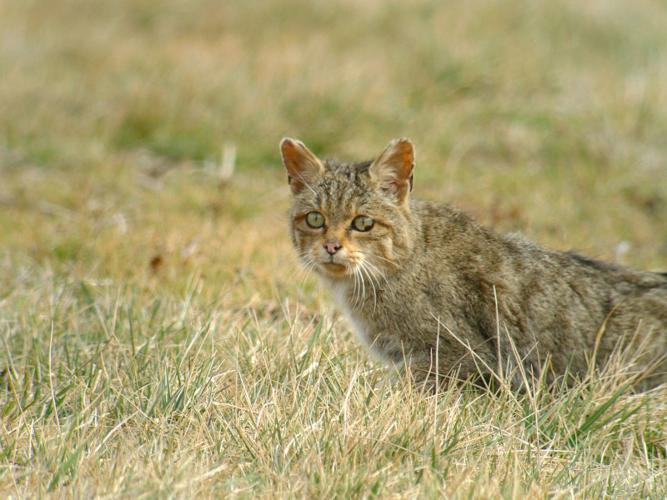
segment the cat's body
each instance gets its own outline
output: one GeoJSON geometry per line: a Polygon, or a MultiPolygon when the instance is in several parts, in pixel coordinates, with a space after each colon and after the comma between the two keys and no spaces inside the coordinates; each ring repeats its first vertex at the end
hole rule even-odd
{"type": "Polygon", "coordinates": [[[648,387],[667,380],[667,275],[633,270],[599,262],[575,254],[545,250],[517,235],[498,235],[450,207],[410,199],[414,151],[408,140],[394,141],[374,163],[348,164],[333,161],[321,162],[299,142],[287,140],[281,146],[295,197],[291,220],[293,242],[304,260],[319,271],[362,343],[377,357],[395,364],[408,363],[417,379],[428,381],[446,377],[476,378],[520,362],[525,372],[537,376],[546,365],[548,379],[568,373],[581,377],[588,372],[591,358],[602,365],[617,347],[635,347],[643,343],[646,354],[639,361],[642,369],[655,364],[642,384],[648,387]]]}
{"type": "Polygon", "coordinates": [[[518,353],[527,371],[538,374],[549,355],[551,368],[555,374],[569,372],[581,375],[587,372],[601,326],[607,322],[605,330],[601,335],[597,355],[603,362],[622,338],[632,335],[636,328],[641,336],[662,330],[662,345],[655,346],[667,353],[667,277],[659,274],[634,271],[586,259],[575,254],[546,251],[518,236],[503,236],[488,231],[463,214],[446,207],[412,200],[411,211],[414,216],[416,244],[409,264],[386,280],[377,279],[375,291],[367,289],[361,300],[352,284],[324,277],[333,291],[337,304],[345,314],[360,340],[377,357],[389,363],[402,363],[407,356],[414,372],[434,376],[436,346],[440,376],[456,369],[462,379],[499,366],[516,363],[518,353]]]}

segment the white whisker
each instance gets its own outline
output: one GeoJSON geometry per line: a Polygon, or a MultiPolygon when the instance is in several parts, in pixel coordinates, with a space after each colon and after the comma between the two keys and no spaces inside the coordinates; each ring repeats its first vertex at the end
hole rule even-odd
{"type": "Polygon", "coordinates": [[[366,267],[367,262],[362,260],[359,264],[359,269],[368,277],[371,288],[373,293],[373,297],[374,309],[375,310],[377,303],[377,296],[375,284],[373,277],[369,268],[366,267]]]}
{"type": "Polygon", "coordinates": [[[392,267],[396,267],[397,266],[395,262],[380,255],[376,254],[371,254],[370,256],[373,258],[379,259],[384,261],[391,265],[392,267]]]}
{"type": "Polygon", "coordinates": [[[302,262],[302,265],[300,269],[300,274],[298,278],[300,283],[299,287],[302,287],[304,283],[309,276],[312,270],[316,267],[316,263],[312,259],[309,254],[305,253],[299,253],[299,256],[302,262]]]}
{"type": "Polygon", "coordinates": [[[379,281],[380,277],[386,283],[388,283],[388,278],[387,280],[386,276],[382,270],[380,269],[369,260],[364,261],[368,265],[369,269],[369,270],[373,272],[373,276],[378,280],[377,284],[380,289],[380,285],[379,281]]]}
{"type": "Polygon", "coordinates": [[[366,297],[366,290],[364,277],[362,273],[363,271],[363,267],[359,266],[357,268],[358,270],[362,287],[361,304],[359,305],[363,304],[363,301],[366,297]]]}
{"type": "Polygon", "coordinates": [[[355,269],[355,275],[357,276],[359,284],[359,289],[358,287],[359,293],[357,299],[355,302],[355,308],[362,307],[365,296],[365,286],[363,276],[358,266],[355,269]]]}
{"type": "Polygon", "coordinates": [[[352,300],[352,307],[354,308],[356,307],[358,282],[358,277],[355,268],[354,271],[352,275],[354,279],[353,287],[352,300]]]}

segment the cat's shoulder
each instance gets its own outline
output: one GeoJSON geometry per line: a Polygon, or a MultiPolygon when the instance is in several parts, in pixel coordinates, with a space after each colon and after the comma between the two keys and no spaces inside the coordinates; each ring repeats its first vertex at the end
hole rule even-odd
{"type": "Polygon", "coordinates": [[[410,203],[411,211],[416,215],[422,219],[433,221],[445,221],[449,222],[453,220],[473,220],[470,216],[446,203],[441,203],[417,199],[411,199],[410,203]]]}

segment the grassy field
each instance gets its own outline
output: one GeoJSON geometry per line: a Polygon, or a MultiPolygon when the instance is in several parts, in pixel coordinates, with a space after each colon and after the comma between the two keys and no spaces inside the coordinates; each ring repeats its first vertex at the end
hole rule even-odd
{"type": "Polygon", "coordinates": [[[317,153],[361,160],[377,154],[392,137],[409,136],[417,146],[415,195],[459,206],[500,231],[519,231],[553,249],[576,248],[586,254],[652,270],[667,269],[667,5],[659,0],[609,1],[300,1],[0,0],[0,497],[57,497],[374,497],[665,497],[667,493],[667,387],[638,395],[625,391],[622,373],[597,375],[571,390],[483,393],[461,386],[432,397],[415,391],[404,377],[369,361],[314,278],[301,273],[286,233],[289,192],[276,147],[282,135],[300,137],[317,153]]]}

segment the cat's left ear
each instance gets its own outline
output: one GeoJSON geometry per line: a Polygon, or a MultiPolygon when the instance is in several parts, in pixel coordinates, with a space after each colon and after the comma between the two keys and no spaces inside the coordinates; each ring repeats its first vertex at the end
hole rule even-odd
{"type": "Polygon", "coordinates": [[[282,161],[288,173],[288,180],[293,194],[297,194],[316,181],[318,177],[322,175],[324,168],[321,161],[300,141],[287,137],[282,139],[280,146],[282,161]]]}
{"type": "Polygon", "coordinates": [[[413,179],[413,172],[415,164],[414,146],[410,140],[406,138],[399,138],[391,141],[387,147],[371,165],[369,169],[369,173],[378,183],[381,189],[395,199],[399,204],[403,204],[407,202],[409,193],[412,189],[413,179]]]}

